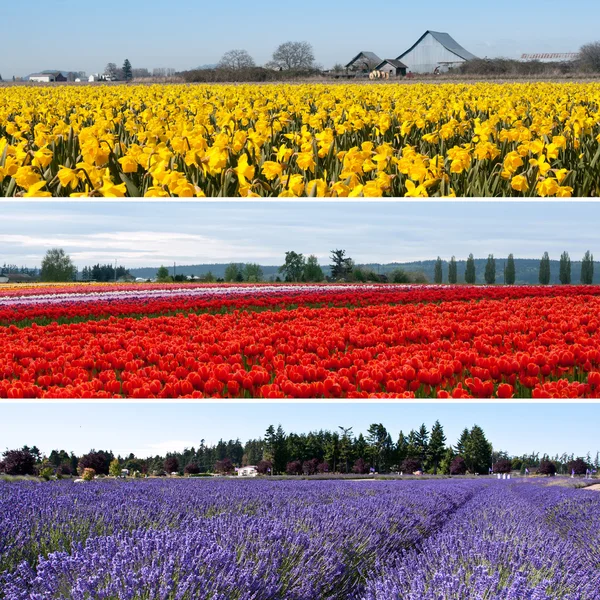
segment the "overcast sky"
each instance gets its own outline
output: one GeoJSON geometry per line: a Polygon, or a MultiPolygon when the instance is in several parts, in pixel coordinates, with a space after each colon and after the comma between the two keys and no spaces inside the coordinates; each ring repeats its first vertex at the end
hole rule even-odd
{"type": "Polygon", "coordinates": [[[400,429],[406,434],[424,423],[430,429],[437,418],[444,427],[448,443],[455,444],[463,428],[479,424],[496,449],[501,449],[515,455],[537,451],[553,455],[565,452],[585,455],[589,450],[593,458],[600,447],[596,426],[600,419],[600,404],[513,404],[506,406],[492,403],[426,404],[421,403],[381,404],[376,402],[353,404],[308,404],[298,403],[276,404],[221,404],[217,403],[185,404],[170,401],[150,404],[121,403],[108,405],[100,403],[31,404],[23,403],[0,403],[0,451],[35,444],[45,453],[57,448],[81,454],[92,449],[112,449],[114,453],[124,455],[130,452],[142,457],[198,446],[202,438],[208,444],[216,444],[220,438],[246,440],[262,436],[270,424],[281,424],[286,432],[304,433],[320,429],[338,430],[338,426],[353,427],[354,435],[364,434],[371,423],[382,423],[396,442],[400,429]],[[15,423],[27,423],[26,427],[15,427],[15,423]],[[30,418],[34,410],[36,419],[30,418]]]}
{"type": "Polygon", "coordinates": [[[329,264],[330,250],[341,247],[358,263],[385,263],[456,257],[463,260],[471,252],[478,258],[492,253],[500,259],[512,252],[518,258],[539,258],[545,250],[556,260],[565,249],[577,261],[589,249],[599,255],[600,203],[554,202],[379,202],[371,200],[361,202],[205,202],[183,203],[175,201],[159,202],[0,202],[0,262],[30,267],[39,266],[48,248],[63,247],[79,268],[98,262],[117,262],[126,267],[156,267],[176,262],[180,265],[238,262],[257,262],[264,265],[283,264],[285,252],[289,250],[316,255],[322,264],[329,264]]]}
{"type": "Polygon", "coordinates": [[[259,65],[266,63],[281,42],[306,40],[313,45],[317,61],[327,68],[338,62],[346,63],[361,50],[373,51],[382,58],[395,58],[406,50],[427,30],[448,32],[469,51],[480,57],[504,56],[518,58],[522,53],[555,52],[576,52],[582,44],[599,39],[600,3],[596,0],[541,0],[490,2],[475,0],[408,2],[384,0],[371,4],[358,0],[305,0],[300,3],[283,3],[277,0],[213,2],[193,0],[160,1],[140,0],[85,2],[78,0],[29,0],[17,2],[2,0],[0,4],[0,22],[3,26],[0,72],[5,79],[47,69],[101,72],[109,61],[121,65],[127,56],[135,67],[171,67],[181,70],[217,62],[227,50],[245,48],[259,65]]]}

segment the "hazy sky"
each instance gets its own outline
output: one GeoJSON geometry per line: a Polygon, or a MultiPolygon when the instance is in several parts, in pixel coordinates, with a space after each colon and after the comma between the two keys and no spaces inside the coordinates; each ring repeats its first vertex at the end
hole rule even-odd
{"type": "Polygon", "coordinates": [[[600,404],[513,404],[509,405],[473,403],[464,404],[381,404],[377,403],[343,404],[262,404],[258,403],[236,404],[183,404],[172,401],[151,404],[122,403],[109,405],[98,403],[28,404],[24,403],[0,404],[0,451],[28,445],[37,445],[45,454],[58,447],[79,454],[93,449],[112,449],[114,453],[123,455],[132,452],[141,457],[151,456],[198,445],[202,438],[208,444],[215,444],[220,438],[245,440],[262,436],[269,424],[281,424],[286,432],[304,433],[317,429],[337,430],[338,426],[353,427],[353,434],[365,433],[371,423],[383,423],[396,442],[400,429],[405,433],[425,423],[429,430],[437,418],[443,424],[448,443],[455,444],[463,428],[479,424],[496,448],[518,455],[535,451],[551,454],[574,453],[581,456],[591,451],[593,457],[600,448],[596,426],[600,419],[600,404]],[[15,427],[15,423],[27,423],[22,427],[15,427]]]}
{"type": "Polygon", "coordinates": [[[589,249],[599,255],[600,203],[546,202],[382,202],[370,200],[359,202],[205,202],[184,203],[173,201],[153,203],[143,202],[0,202],[0,262],[30,267],[39,266],[48,248],[63,247],[79,268],[95,262],[117,262],[127,267],[154,267],[175,262],[181,265],[210,263],[255,262],[265,265],[283,264],[285,252],[289,250],[316,255],[322,264],[329,264],[330,250],[343,247],[356,263],[384,263],[455,257],[465,259],[471,251],[478,258],[492,253],[500,259],[512,252],[518,258],[539,258],[545,250],[556,260],[565,249],[576,261],[589,249]]]}
{"type": "Polygon", "coordinates": [[[306,40],[313,45],[317,61],[328,68],[337,62],[346,63],[361,50],[371,50],[383,58],[394,58],[406,50],[428,29],[447,32],[471,52],[480,57],[504,56],[518,58],[524,52],[575,52],[582,44],[599,39],[600,3],[596,0],[541,0],[490,2],[475,0],[408,2],[384,0],[371,4],[358,0],[331,1],[305,0],[300,3],[283,3],[277,0],[213,2],[194,0],[176,0],[172,2],[141,0],[86,2],[79,0],[26,0],[19,2],[1,0],[0,21],[3,26],[2,51],[0,55],[0,73],[5,79],[47,69],[101,72],[109,61],[121,65],[127,56],[135,67],[172,67],[180,70],[217,62],[225,51],[235,48],[247,49],[260,65],[269,60],[274,50],[281,42],[306,40]]]}

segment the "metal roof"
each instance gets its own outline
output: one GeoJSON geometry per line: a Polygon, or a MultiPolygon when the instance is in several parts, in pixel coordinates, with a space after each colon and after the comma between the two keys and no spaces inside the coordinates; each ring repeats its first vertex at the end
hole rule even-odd
{"type": "Polygon", "coordinates": [[[407,65],[396,59],[385,59],[379,63],[375,68],[375,70],[379,70],[385,63],[388,63],[393,66],[393,67],[402,69],[403,68],[408,68],[407,65]]]}
{"type": "Polygon", "coordinates": [[[431,34],[437,41],[449,51],[455,54],[465,60],[471,60],[476,58],[476,56],[469,52],[454,40],[448,33],[431,31],[432,30],[427,30],[410,48],[399,56],[398,59],[400,59],[412,50],[425,38],[427,34],[431,34]]]}
{"type": "Polygon", "coordinates": [[[381,62],[381,58],[378,57],[375,53],[368,51],[361,51],[344,67],[349,68],[354,62],[362,56],[369,61],[377,64],[381,62]]]}

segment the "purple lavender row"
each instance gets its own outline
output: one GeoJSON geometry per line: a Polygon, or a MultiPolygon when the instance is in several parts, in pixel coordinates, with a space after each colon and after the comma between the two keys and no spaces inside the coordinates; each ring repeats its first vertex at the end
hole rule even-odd
{"type": "Polygon", "coordinates": [[[41,485],[24,483],[0,485],[0,596],[9,600],[76,599],[258,599],[351,599],[376,600],[409,599],[542,599],[595,600],[599,598],[600,494],[540,485],[492,480],[369,482],[311,482],[150,480],[146,481],[95,481],[81,486],[67,481],[41,485]]]}

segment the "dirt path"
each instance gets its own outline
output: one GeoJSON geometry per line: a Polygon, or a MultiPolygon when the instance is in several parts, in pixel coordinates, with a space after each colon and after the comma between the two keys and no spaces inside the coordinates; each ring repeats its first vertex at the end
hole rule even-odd
{"type": "Polygon", "coordinates": [[[600,492],[600,482],[599,484],[595,484],[587,487],[583,489],[589,490],[596,491],[600,492]]]}

